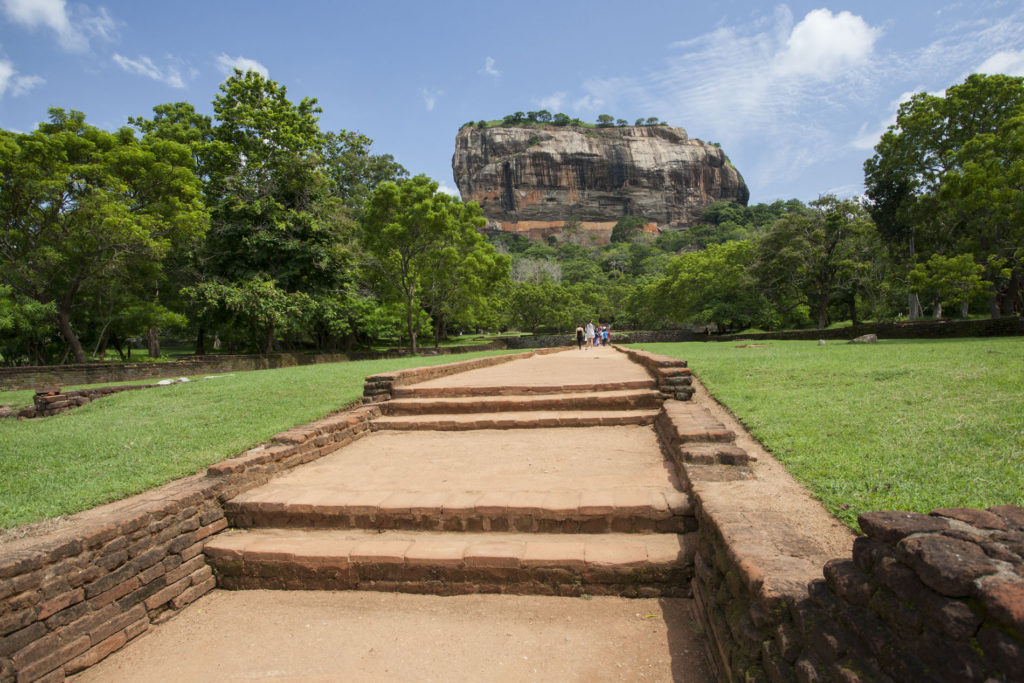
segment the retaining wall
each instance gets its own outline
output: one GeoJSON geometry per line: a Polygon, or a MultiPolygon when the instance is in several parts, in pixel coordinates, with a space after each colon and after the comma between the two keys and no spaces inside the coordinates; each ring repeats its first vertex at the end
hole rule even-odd
{"type": "MultiPolygon", "coordinates": [[[[617,331],[611,334],[611,343],[618,344],[706,341],[734,341],[740,339],[816,340],[821,339],[847,340],[866,334],[876,333],[880,339],[950,338],[963,337],[1008,336],[1024,336],[1024,318],[1014,317],[1010,318],[975,320],[926,320],[880,323],[867,323],[849,327],[821,330],[798,330],[743,334],[710,335],[685,329],[644,331],[617,331]]],[[[509,348],[531,348],[575,345],[575,335],[533,335],[507,339],[509,348]]]]}

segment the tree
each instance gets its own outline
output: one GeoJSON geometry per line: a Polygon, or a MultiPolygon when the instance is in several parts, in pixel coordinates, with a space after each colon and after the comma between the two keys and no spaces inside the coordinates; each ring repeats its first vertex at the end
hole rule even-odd
{"type": "Polygon", "coordinates": [[[210,176],[205,188],[211,209],[211,227],[207,239],[207,258],[214,274],[226,282],[242,282],[265,274],[284,290],[313,292],[334,287],[338,274],[347,270],[344,234],[349,225],[339,200],[332,195],[332,182],[325,171],[321,154],[325,143],[317,122],[318,107],[315,99],[307,98],[294,105],[287,97],[287,88],[254,72],[237,72],[223,83],[213,104],[216,117],[210,176]]]}
{"type": "MultiPolygon", "coordinates": [[[[977,263],[984,265],[1013,251],[1011,244],[1021,242],[1013,233],[1014,222],[1003,208],[987,203],[998,195],[1004,202],[1022,191],[999,179],[1000,174],[1013,169],[1016,119],[1024,115],[1024,78],[995,75],[972,74],[963,83],[949,87],[942,97],[920,92],[901,105],[895,122],[876,145],[874,155],[865,162],[865,181],[870,210],[882,236],[906,264],[912,264],[917,253],[934,254],[973,253],[977,263]],[[977,216],[971,212],[982,209],[977,216]]],[[[1013,274],[1002,289],[992,291],[991,314],[997,315],[1018,300],[1024,281],[1019,267],[1013,266],[1013,274]]],[[[911,292],[910,300],[912,317],[920,306],[911,292]]],[[[1000,278],[990,277],[996,288],[1000,278]]],[[[987,273],[994,276],[997,268],[987,273]]]]}
{"type": "Polygon", "coordinates": [[[552,118],[552,114],[546,110],[541,110],[537,112],[536,119],[538,122],[545,123],[551,122],[552,118]]]}
{"type": "Polygon", "coordinates": [[[373,141],[366,135],[341,130],[336,133],[328,132],[323,134],[321,152],[324,172],[330,180],[330,192],[357,215],[375,188],[383,181],[396,181],[407,177],[409,173],[388,154],[377,155],[369,152],[373,141]]]}
{"type": "Polygon", "coordinates": [[[800,305],[808,305],[814,312],[818,329],[826,327],[829,306],[843,279],[858,260],[854,257],[858,243],[874,230],[874,226],[863,207],[856,201],[844,200],[828,195],[811,202],[811,211],[789,214],[780,218],[760,241],[755,271],[764,290],[782,312],[794,309],[800,305]]]}
{"type": "Polygon", "coordinates": [[[437,192],[438,184],[422,174],[398,183],[388,182],[380,184],[367,204],[361,222],[360,241],[367,257],[366,267],[371,278],[378,286],[385,300],[397,303],[403,308],[411,353],[417,353],[417,338],[423,323],[419,314],[426,304],[432,275],[442,261],[448,262],[451,252],[444,252],[464,237],[466,230],[482,227],[486,223],[476,203],[465,204],[450,195],[437,192]]]}
{"type": "Polygon", "coordinates": [[[910,272],[910,281],[914,292],[931,297],[935,303],[934,314],[935,319],[941,318],[943,306],[959,306],[962,317],[968,318],[970,299],[986,290],[990,284],[982,279],[984,267],[975,263],[971,254],[964,254],[954,257],[945,257],[934,253],[926,263],[917,263],[910,272]]]}
{"type": "Polygon", "coordinates": [[[751,240],[710,245],[706,250],[681,254],[672,260],[665,270],[665,275],[652,292],[665,311],[675,320],[703,324],[712,323],[724,328],[745,328],[757,319],[763,306],[756,283],[750,275],[750,268],[756,255],[755,245],[751,240]]]}
{"type": "Polygon", "coordinates": [[[553,117],[552,121],[554,125],[561,126],[569,125],[572,119],[567,115],[563,113],[556,113],[553,117]]]}
{"type": "Polygon", "coordinates": [[[615,120],[613,116],[606,114],[602,114],[597,117],[597,125],[600,127],[609,127],[613,125],[615,120]]]}
{"type": "Polygon", "coordinates": [[[616,126],[622,127],[628,125],[628,121],[620,118],[615,121],[616,126]]]}
{"type": "Polygon", "coordinates": [[[0,261],[3,265],[1,279],[18,294],[50,307],[50,319],[59,329],[77,362],[86,362],[86,355],[71,319],[84,289],[113,279],[130,266],[157,265],[173,244],[188,241],[207,230],[207,221],[189,147],[165,138],[138,140],[128,127],[111,134],[86,123],[84,113],[51,108],[50,119],[31,134],[0,133],[0,261]]]}
{"type": "Polygon", "coordinates": [[[630,242],[643,231],[647,224],[647,220],[639,216],[623,216],[615,225],[612,230],[610,241],[614,243],[621,242],[630,242]]]}

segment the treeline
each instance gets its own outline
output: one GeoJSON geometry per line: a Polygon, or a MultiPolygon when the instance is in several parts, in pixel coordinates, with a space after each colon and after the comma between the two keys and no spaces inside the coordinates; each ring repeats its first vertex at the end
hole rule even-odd
{"type": "Polygon", "coordinates": [[[109,348],[129,357],[132,339],[146,338],[150,357],[158,357],[161,334],[194,341],[197,354],[219,346],[222,350],[268,352],[284,349],[346,350],[383,339],[403,340],[415,348],[418,336],[431,330],[441,337],[452,319],[466,325],[492,318],[490,297],[495,285],[507,279],[508,263],[476,230],[484,224],[479,208],[437,191],[437,184],[422,176],[412,178],[390,155],[370,153],[371,139],[353,132],[320,130],[316,99],[291,102],[284,87],[253,72],[237,72],[222,84],[210,118],[184,102],[156,106],[151,117],[130,118],[128,126],[111,133],[88,124],[83,113],[52,108],[48,121],[29,134],[0,130],[0,361],[5,364],[47,363],[104,358],[109,348]]]}
{"type": "MultiPolygon", "coordinates": [[[[604,114],[598,116],[595,123],[589,123],[575,117],[571,117],[563,113],[557,113],[553,114],[547,110],[524,112],[519,111],[509,114],[498,120],[488,121],[484,120],[466,122],[460,127],[474,126],[481,128],[504,126],[516,126],[538,124],[547,124],[556,126],[595,127],[599,128],[612,127],[622,127],[631,125],[627,120],[604,114]]],[[[667,126],[668,124],[657,117],[641,118],[635,119],[634,126],[667,126]]]]}

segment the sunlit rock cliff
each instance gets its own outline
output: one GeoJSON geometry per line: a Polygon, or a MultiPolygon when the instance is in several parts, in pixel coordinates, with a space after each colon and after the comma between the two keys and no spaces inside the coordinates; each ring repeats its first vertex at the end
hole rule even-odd
{"type": "Polygon", "coordinates": [[[750,195],[743,179],[719,147],[687,136],[685,129],[662,126],[632,126],[599,128],[564,126],[506,126],[482,128],[468,124],[458,132],[453,160],[454,178],[464,201],[478,201],[488,221],[488,229],[517,233],[537,240],[558,232],[569,218],[577,218],[598,243],[606,243],[616,222],[625,215],[641,216],[651,221],[648,230],[682,229],[695,223],[706,206],[718,200],[746,204],[750,195]]]}

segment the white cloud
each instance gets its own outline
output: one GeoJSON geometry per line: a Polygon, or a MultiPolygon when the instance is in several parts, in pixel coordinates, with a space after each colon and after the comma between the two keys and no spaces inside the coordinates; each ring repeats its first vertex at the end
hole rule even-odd
{"type": "Polygon", "coordinates": [[[425,88],[421,88],[420,93],[426,107],[427,111],[433,111],[439,97],[444,94],[444,90],[433,90],[425,88]]]}
{"type": "Polygon", "coordinates": [[[438,191],[439,192],[453,196],[457,198],[461,199],[461,196],[458,190],[449,186],[443,184],[439,184],[438,191]]]}
{"type": "Polygon", "coordinates": [[[543,109],[551,111],[553,113],[558,113],[561,109],[566,99],[566,93],[563,91],[558,91],[546,97],[534,100],[537,105],[543,109]]]}
{"type": "Polygon", "coordinates": [[[1024,76],[1024,49],[1016,51],[1009,50],[998,52],[987,59],[973,71],[976,73],[987,74],[1003,74],[1011,76],[1024,76]]]}
{"type": "Polygon", "coordinates": [[[32,75],[28,76],[16,76],[11,86],[11,95],[16,97],[27,93],[36,87],[46,83],[45,79],[37,75],[32,75]]]}
{"type": "Polygon", "coordinates": [[[0,59],[0,98],[9,92],[11,96],[16,97],[25,94],[34,88],[46,82],[42,77],[34,75],[19,75],[12,62],[0,59]]]}
{"type": "Polygon", "coordinates": [[[236,68],[244,74],[249,71],[257,72],[265,78],[269,78],[269,72],[268,68],[258,61],[242,56],[232,57],[224,53],[220,53],[216,59],[216,65],[225,77],[230,77],[236,68]]]}
{"type": "Polygon", "coordinates": [[[889,104],[889,115],[877,127],[872,128],[867,124],[862,124],[857,134],[850,144],[852,148],[858,150],[871,151],[878,143],[881,137],[888,129],[892,125],[896,123],[899,108],[901,104],[907,101],[918,92],[922,92],[923,88],[904,92],[889,104]]]}
{"type": "Polygon", "coordinates": [[[115,53],[113,59],[121,68],[130,73],[135,73],[166,84],[176,88],[183,88],[185,84],[180,71],[176,66],[170,65],[164,68],[160,68],[149,58],[141,55],[136,61],[115,53]]]}
{"type": "Polygon", "coordinates": [[[88,50],[90,37],[97,37],[107,40],[113,39],[116,33],[117,24],[103,6],[96,13],[84,6],[76,6],[74,13],[69,13],[65,0],[2,0],[3,8],[9,19],[30,29],[43,27],[55,32],[59,46],[68,51],[81,52],[88,50]]]}
{"type": "Polygon", "coordinates": [[[488,56],[485,60],[485,64],[481,72],[482,73],[490,76],[497,77],[501,76],[502,72],[495,67],[495,61],[492,57],[488,56]]]}
{"type": "Polygon", "coordinates": [[[792,75],[797,76],[804,75],[825,79],[831,79],[850,69],[863,65],[868,61],[873,51],[875,41],[880,37],[882,31],[867,24],[862,17],[843,11],[835,15],[828,9],[817,9],[811,11],[793,28],[785,42],[785,48],[776,55],[775,70],[782,76],[792,75]]]}
{"type": "Polygon", "coordinates": [[[573,104],[574,109],[578,111],[591,111],[599,109],[605,105],[604,99],[591,93],[584,96],[574,101],[573,104]]]}

